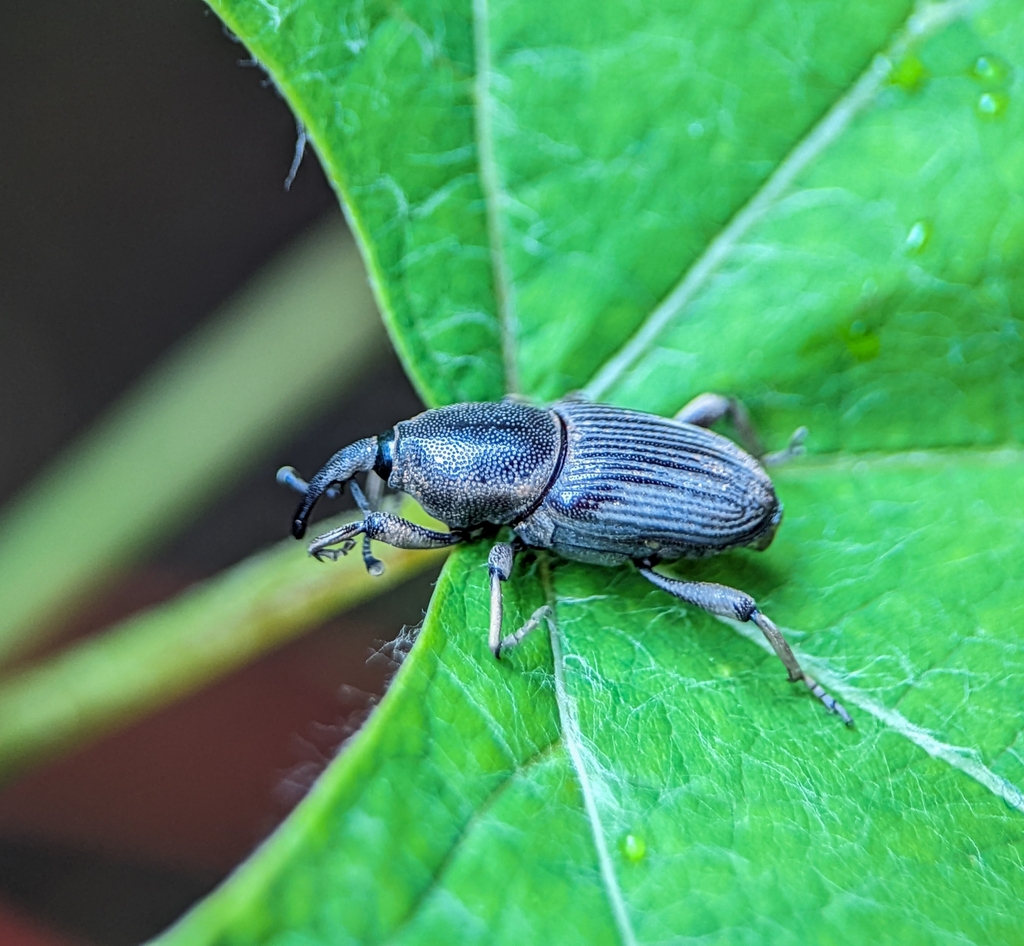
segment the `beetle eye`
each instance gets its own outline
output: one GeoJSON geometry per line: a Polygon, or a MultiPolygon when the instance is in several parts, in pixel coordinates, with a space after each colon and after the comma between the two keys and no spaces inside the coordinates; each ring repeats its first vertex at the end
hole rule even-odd
{"type": "Polygon", "coordinates": [[[387,482],[392,472],[393,464],[394,430],[390,429],[377,437],[378,445],[373,470],[383,480],[387,482]]]}

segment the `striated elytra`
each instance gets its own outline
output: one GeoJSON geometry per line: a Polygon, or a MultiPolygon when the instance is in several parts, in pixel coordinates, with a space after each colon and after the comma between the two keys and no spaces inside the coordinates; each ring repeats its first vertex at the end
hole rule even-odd
{"type": "Polygon", "coordinates": [[[779,630],[745,593],[720,584],[673,579],[653,570],[656,563],[684,558],[703,558],[737,547],[768,548],[781,521],[782,509],[764,465],[800,452],[804,429],[796,432],[787,451],[757,460],[761,452],[743,406],[733,399],[707,393],[688,403],[674,419],[568,398],[542,409],[510,398],[498,403],[464,403],[427,411],[374,438],[365,438],[337,452],[307,484],[289,466],[278,471],[278,480],[303,494],[291,531],[302,539],[311,510],[322,495],[336,495],[347,483],[365,517],[317,537],[308,549],[319,560],[348,554],[361,534],[363,558],[370,573],[380,574],[384,566],[371,554],[371,539],[404,549],[440,548],[482,537],[509,526],[515,538],[494,545],[489,556],[491,599],[489,646],[496,657],[517,644],[549,614],[545,605],[520,629],[502,637],[502,583],[510,577],[515,555],[525,548],[548,549],[568,559],[609,566],[631,561],[656,587],[713,614],[757,625],[796,682],[803,682],[830,711],[852,726],[848,712],[804,672],[779,630]],[[451,531],[437,532],[371,507],[353,476],[372,470],[392,488],[410,495],[451,531]],[[728,414],[750,452],[706,428],[728,414]]]}

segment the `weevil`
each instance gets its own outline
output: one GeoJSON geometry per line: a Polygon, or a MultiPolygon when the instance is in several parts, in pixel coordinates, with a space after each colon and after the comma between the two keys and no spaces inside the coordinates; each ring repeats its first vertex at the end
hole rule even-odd
{"type": "Polygon", "coordinates": [[[741,403],[721,395],[705,393],[689,403],[672,419],[568,397],[544,409],[511,397],[497,403],[463,403],[426,411],[377,436],[360,440],[335,453],[307,484],[290,466],[278,470],[278,480],[303,494],[291,527],[294,537],[303,538],[311,511],[322,495],[336,496],[347,484],[365,517],[318,536],[308,548],[314,558],[335,560],[353,550],[360,535],[364,562],[373,575],[384,568],[371,552],[371,539],[404,549],[441,549],[510,527],[514,539],[496,543],[489,553],[490,601],[489,647],[496,658],[522,640],[549,615],[543,606],[517,631],[503,636],[502,583],[510,578],[515,556],[526,548],[547,549],[568,559],[609,567],[632,562],[643,577],[662,590],[709,613],[757,625],[786,668],[791,682],[801,682],[832,712],[852,726],[848,711],[803,670],[781,632],[749,595],[721,584],[672,578],[654,570],[660,562],[708,557],[741,546],[763,551],[772,542],[784,513],[764,465],[800,452],[804,429],[797,431],[787,450],[764,458],[741,403]],[[393,489],[410,495],[432,516],[449,527],[448,533],[428,529],[388,512],[374,510],[353,477],[372,470],[393,489]],[[749,452],[708,427],[728,415],[749,452]]]}

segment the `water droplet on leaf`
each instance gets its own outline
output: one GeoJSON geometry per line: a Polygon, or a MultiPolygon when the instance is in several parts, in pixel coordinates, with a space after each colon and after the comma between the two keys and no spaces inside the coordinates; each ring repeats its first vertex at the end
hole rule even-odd
{"type": "Polygon", "coordinates": [[[623,839],[622,846],[623,853],[629,861],[636,863],[643,859],[646,853],[646,844],[642,837],[632,833],[628,833],[623,839]]]}
{"type": "Polygon", "coordinates": [[[705,130],[703,124],[697,120],[689,124],[687,128],[687,132],[692,139],[697,139],[703,136],[705,130]]]}
{"type": "Polygon", "coordinates": [[[1010,66],[998,56],[988,54],[977,57],[970,70],[971,77],[987,86],[1000,86],[1005,84],[1010,74],[1010,66]]]}
{"type": "Polygon", "coordinates": [[[999,117],[1005,112],[1009,104],[1009,96],[1004,93],[995,91],[997,92],[985,92],[980,95],[976,104],[976,112],[983,118],[990,119],[999,117]]]}
{"type": "Polygon", "coordinates": [[[932,230],[930,225],[924,221],[916,221],[909,230],[905,239],[905,245],[909,253],[914,254],[920,253],[926,246],[930,239],[932,230]]]}

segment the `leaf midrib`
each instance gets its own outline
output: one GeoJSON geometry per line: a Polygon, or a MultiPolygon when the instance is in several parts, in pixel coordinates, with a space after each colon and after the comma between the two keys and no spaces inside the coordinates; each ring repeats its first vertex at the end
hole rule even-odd
{"type": "Polygon", "coordinates": [[[603,886],[623,946],[636,946],[637,941],[609,851],[592,786],[583,757],[585,749],[574,702],[568,693],[565,682],[564,663],[560,630],[557,617],[556,598],[549,570],[545,564],[541,572],[547,603],[550,609],[548,621],[553,663],[555,695],[563,741],[572,764],[584,803],[584,809],[591,831],[603,886]]]}

